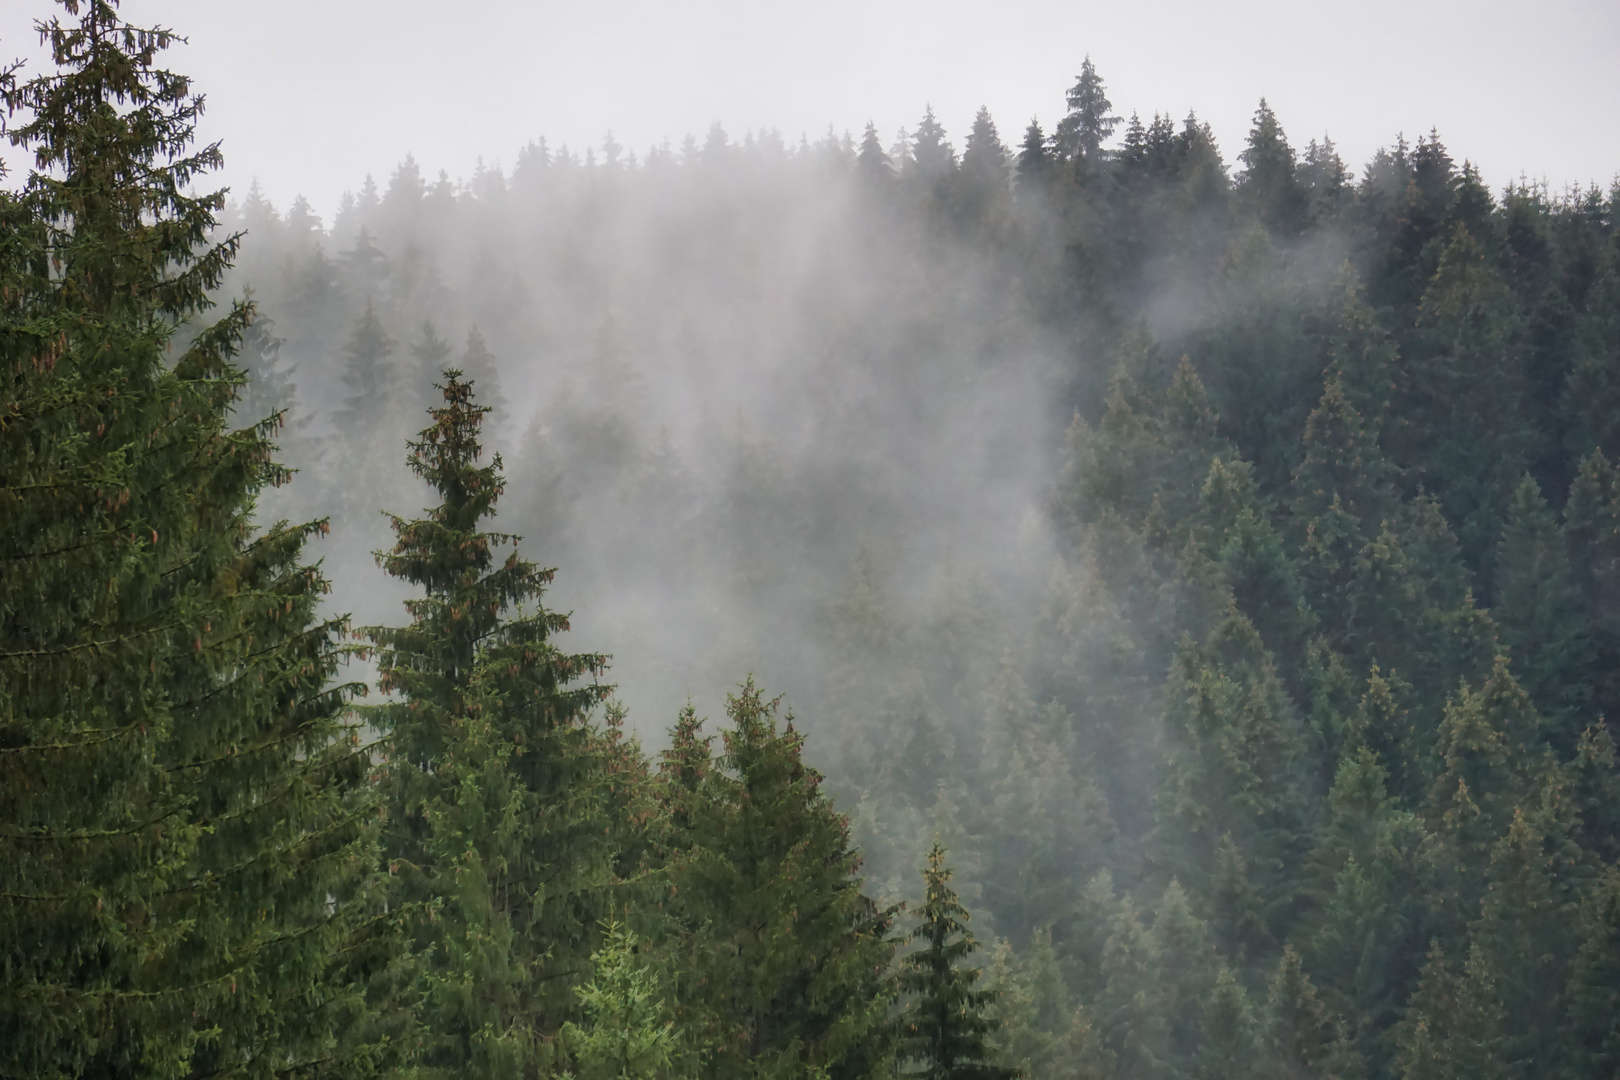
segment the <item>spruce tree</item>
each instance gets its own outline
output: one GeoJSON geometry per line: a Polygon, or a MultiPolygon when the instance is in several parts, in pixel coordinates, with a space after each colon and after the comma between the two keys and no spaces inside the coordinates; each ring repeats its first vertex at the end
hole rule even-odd
{"type": "Polygon", "coordinates": [[[554,573],[518,556],[515,535],[481,530],[505,487],[499,455],[481,464],[480,427],[489,408],[475,403],[472,386],[454,369],[444,372],[443,403],[410,448],[409,468],[436,490],[441,502],[420,519],[391,518],[398,543],[377,559],[386,572],[424,590],[406,604],[410,624],[364,631],[376,648],[379,687],[400,700],[367,710],[368,719],[387,736],[385,853],[403,899],[417,910],[412,936],[422,959],[422,1064],[447,1075],[518,1076],[546,1066],[554,1035],[574,1009],[571,989],[592,949],[610,868],[610,821],[597,744],[587,714],[609,691],[595,681],[607,662],[598,654],[564,654],[553,639],[568,628],[567,616],[545,609],[541,598],[554,573]]]}
{"type": "Polygon", "coordinates": [[[1441,876],[1434,900],[1454,928],[1475,913],[1486,884],[1486,871],[1497,840],[1505,835],[1520,805],[1532,793],[1532,775],[1544,755],[1543,722],[1527,695],[1512,676],[1505,658],[1498,658],[1490,674],[1476,690],[1465,686],[1447,707],[1438,734],[1434,772],[1426,815],[1437,837],[1434,853],[1441,876]]]}
{"type": "Polygon", "coordinates": [[[1037,120],[1032,119],[1025,131],[1016,160],[1017,191],[1021,200],[1030,200],[1040,197],[1044,192],[1052,164],[1046,138],[1037,120]]]}
{"type": "Polygon", "coordinates": [[[909,157],[903,162],[903,168],[926,191],[937,191],[937,185],[956,172],[957,161],[954,149],[946,138],[944,127],[937,121],[930,104],[912,134],[909,157]]]}
{"type": "Polygon", "coordinates": [[[353,327],[345,345],[341,378],[348,391],[336,418],[347,438],[355,445],[365,447],[372,436],[378,434],[388,411],[393,379],[391,356],[397,344],[384,329],[369,298],[363,314],[353,327]]]}
{"type": "Polygon", "coordinates": [[[1100,160],[1102,143],[1110,137],[1120,121],[1112,112],[1112,104],[1106,96],[1105,87],[1088,54],[1085,58],[1075,83],[1066,93],[1068,112],[1055,128],[1054,141],[1065,160],[1075,163],[1078,169],[1091,170],[1100,160]]]}
{"type": "Polygon", "coordinates": [[[510,418],[500,380],[495,356],[490,352],[484,336],[476,325],[469,329],[459,367],[469,381],[480,388],[481,399],[489,406],[488,423],[490,431],[497,435],[504,431],[510,418]]]}
{"type": "Polygon", "coordinates": [[[1494,847],[1487,872],[1488,886],[1477,918],[1470,927],[1469,937],[1480,958],[1480,992],[1499,1006],[1503,1017],[1500,1052],[1504,1061],[1521,1069],[1549,1067],[1564,1058],[1563,1026],[1568,1012],[1567,983],[1577,943],[1574,928],[1579,920],[1574,885],[1586,873],[1572,874],[1572,859],[1578,855],[1547,799],[1537,798],[1527,807],[1517,808],[1509,828],[1494,847]]]}
{"type": "MultiPolygon", "coordinates": [[[[724,752],[698,781],[689,848],[676,854],[667,870],[672,887],[671,914],[684,935],[682,1022],[709,1052],[704,1074],[715,1077],[810,1076],[822,1069],[832,1078],[872,1076],[890,1056],[883,1037],[890,1000],[883,975],[893,948],[885,936],[893,914],[863,895],[846,819],[833,810],[818,773],[802,763],[803,735],[777,720],[778,700],[766,699],[750,680],[727,700],[731,728],[723,733],[724,752]]],[[[702,757],[694,727],[680,758],[702,757]]]]}
{"type": "Polygon", "coordinates": [[[950,886],[952,871],[945,863],[945,849],[936,841],[930,850],[924,872],[925,894],[916,925],[904,938],[907,945],[918,946],[899,960],[898,987],[905,998],[895,1047],[904,1075],[936,1080],[990,1080],[1017,1076],[1017,1070],[994,1064],[989,1039],[996,1025],[985,1013],[995,996],[993,991],[974,988],[980,971],[961,966],[978,948],[967,924],[969,916],[950,886]]]}
{"type": "Polygon", "coordinates": [[[1289,145],[1275,114],[1263,97],[1256,111],[1245,149],[1238,155],[1244,169],[1236,179],[1236,191],[1239,199],[1276,234],[1287,237],[1298,236],[1306,226],[1306,197],[1297,177],[1295,152],[1289,145]]]}
{"type": "Polygon", "coordinates": [[[1482,243],[1459,225],[1446,245],[1423,297],[1419,317],[1422,348],[1410,356],[1413,389],[1403,437],[1422,436],[1402,457],[1402,463],[1417,466],[1419,478],[1437,495],[1452,520],[1466,558],[1476,567],[1484,564],[1513,492],[1537,448],[1537,434],[1528,422],[1521,316],[1512,296],[1488,258],[1482,243]]]}
{"type": "Polygon", "coordinates": [[[1533,478],[1527,475],[1515,490],[1495,556],[1495,589],[1497,601],[1491,610],[1520,681],[1549,722],[1549,734],[1560,754],[1570,754],[1587,720],[1586,711],[1593,690],[1586,680],[1590,662],[1589,647],[1576,599],[1564,535],[1533,478]]]}
{"type": "Polygon", "coordinates": [[[63,3],[72,20],[41,24],[54,68],[22,85],[3,79],[11,142],[32,155],[35,167],[18,193],[0,196],[0,331],[6,399],[0,433],[0,787],[0,1073],[9,1076],[212,1076],[274,1069],[309,1075],[366,1076],[388,1064],[390,950],[378,899],[369,754],[344,712],[355,687],[338,680],[342,620],[317,614],[326,583],[303,549],[325,524],[255,526],[256,496],[289,477],[275,462],[268,419],[240,431],[229,426],[244,374],[231,363],[254,316],[244,301],[210,323],[211,298],[238,247],[235,235],[210,244],[224,193],[191,193],[222,160],[217,146],[192,144],[202,103],[186,77],[159,66],[175,34],[126,24],[108,0],[63,3]],[[196,332],[180,345],[177,325],[196,332]]]}
{"type": "Polygon", "coordinates": [[[1575,929],[1580,939],[1569,982],[1569,1020],[1565,1031],[1567,1059],[1580,1076],[1612,1076],[1620,1066],[1620,869],[1610,865],[1583,899],[1575,929]]]}
{"type": "Polygon", "coordinates": [[[864,182],[878,188],[886,187],[894,178],[894,169],[889,155],[885,152],[875,126],[872,122],[867,122],[857,157],[857,171],[864,182]]]}
{"type": "Polygon", "coordinates": [[[1346,1040],[1341,1025],[1317,993],[1298,953],[1291,945],[1285,945],[1268,984],[1269,993],[1265,1013],[1265,1052],[1272,1074],[1281,1077],[1318,1075],[1339,1080],[1360,1076],[1363,1064],[1346,1040]]]}
{"type": "Polygon", "coordinates": [[[1366,626],[1358,625],[1364,589],[1381,587],[1383,582],[1369,583],[1359,574],[1362,553],[1398,504],[1394,472],[1336,377],[1330,375],[1318,405],[1306,422],[1302,459],[1292,478],[1293,531],[1299,539],[1301,575],[1308,600],[1336,647],[1361,661],[1376,653],[1381,643],[1369,640],[1366,626]]]}
{"type": "MultiPolygon", "coordinates": [[[[451,350],[449,343],[441,336],[430,318],[421,323],[416,340],[409,345],[409,352],[412,363],[407,371],[401,373],[408,392],[403,396],[411,403],[410,414],[417,417],[436,406],[439,398],[436,381],[447,368],[451,350]]],[[[492,387],[479,383],[486,394],[492,387]]]]}
{"type": "Polygon", "coordinates": [[[580,1080],[664,1080],[681,1074],[676,1072],[682,1051],[680,1032],[667,1016],[668,1006],[659,972],[638,955],[639,937],[618,921],[605,926],[603,944],[591,955],[592,977],[575,991],[584,1009],[581,1022],[567,1021],[562,1032],[572,1058],[578,1063],[580,1080]]]}
{"type": "Polygon", "coordinates": [[[1592,713],[1611,714],[1620,707],[1620,472],[1598,448],[1580,461],[1564,510],[1564,534],[1568,550],[1572,585],[1581,610],[1593,660],[1589,673],[1593,686],[1592,713]]]}
{"type": "Polygon", "coordinates": [[[1399,1024],[1392,1030],[1396,1063],[1403,1080],[1505,1080],[1512,1075],[1505,1067],[1501,1054],[1501,1034],[1504,1018],[1499,1004],[1490,993],[1488,976],[1477,948],[1469,952],[1460,975],[1438,942],[1431,945],[1418,985],[1399,1024]]]}
{"type": "Polygon", "coordinates": [[[1427,833],[1415,815],[1397,808],[1385,789],[1385,771],[1372,751],[1361,745],[1348,753],[1340,764],[1313,850],[1299,873],[1312,906],[1295,933],[1302,954],[1330,1006],[1347,1024],[1346,1034],[1377,1071],[1388,1057],[1380,1037],[1399,1016],[1399,1011],[1416,979],[1426,933],[1421,893],[1428,880],[1423,868],[1427,833]]]}
{"type": "Polygon", "coordinates": [[[1175,657],[1166,687],[1166,748],[1156,800],[1159,815],[1153,838],[1164,864],[1201,897],[1217,897],[1215,922],[1225,946],[1258,956],[1268,949],[1295,901],[1298,884],[1291,871],[1303,849],[1306,807],[1300,774],[1304,748],[1300,722],[1250,621],[1231,607],[1201,645],[1187,638],[1175,657]]]}

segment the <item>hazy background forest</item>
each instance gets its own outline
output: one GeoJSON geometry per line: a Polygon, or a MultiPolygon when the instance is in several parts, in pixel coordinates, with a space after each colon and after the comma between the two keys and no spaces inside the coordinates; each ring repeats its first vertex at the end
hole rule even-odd
{"type": "MultiPolygon", "coordinates": [[[[281,411],[275,455],[297,473],[259,498],[255,521],[328,519],[331,533],[308,548],[332,584],[319,609],[362,626],[400,626],[419,588],[377,564],[439,495],[405,466],[451,367],[469,378],[506,478],[493,528],[520,535],[519,553],[555,570],[543,608],[570,614],[560,648],[608,654],[608,706],[670,778],[693,744],[682,709],[721,721],[745,678],[782,700],[860,855],[864,892],[881,904],[912,901],[931,843],[944,844],[985,955],[991,1056],[1031,1077],[1597,1077],[1620,1061],[1620,775],[1605,718],[1620,702],[1620,180],[1557,189],[1537,181],[1492,185],[1437,131],[1392,137],[1369,161],[1345,162],[1328,136],[1287,132],[1263,99],[1241,144],[1223,145],[1203,116],[1110,99],[1104,58],[1081,55],[1051,120],[919,112],[904,129],[806,137],[714,127],[652,148],[528,142],[509,167],[431,176],[408,154],[384,174],[357,176],[328,220],[303,197],[278,206],[257,185],[232,192],[209,235],[242,243],[216,291],[257,305],[237,359],[248,378],[231,416],[242,426],[281,411]]],[[[659,864],[640,838],[615,847],[615,874],[659,864]]],[[[202,341],[214,313],[180,325],[178,350],[202,341]]],[[[880,1075],[833,1058],[834,1075],[880,1075]]]]}

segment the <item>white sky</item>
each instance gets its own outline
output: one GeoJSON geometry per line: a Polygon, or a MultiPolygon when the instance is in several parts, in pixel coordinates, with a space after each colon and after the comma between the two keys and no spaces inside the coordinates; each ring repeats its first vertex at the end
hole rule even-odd
{"type": "MultiPolygon", "coordinates": [[[[1213,124],[1229,163],[1240,147],[1258,97],[1267,96],[1296,147],[1326,131],[1354,169],[1401,131],[1413,137],[1435,126],[1456,158],[1472,158],[1495,188],[1524,173],[1554,184],[1609,182],[1620,169],[1620,0],[1360,0],[1352,3],[1180,0],[1013,0],[972,4],[939,0],[820,0],[789,5],[748,0],[484,0],[124,0],[127,18],[166,24],[192,39],[172,59],[209,97],[204,135],[224,139],[228,182],[241,193],[255,176],[282,209],[301,192],[325,215],[370,172],[381,182],[408,150],[429,175],[469,176],[478,158],[510,166],[520,145],[540,134],[576,149],[599,144],[607,129],[638,156],[656,141],[703,134],[716,119],[734,136],[773,125],[789,139],[878,123],[886,141],[931,103],[957,144],[978,105],[987,103],[1010,144],[1035,114],[1050,131],[1083,55],[1091,53],[1118,112],[1166,110],[1179,119],[1192,107],[1213,124]]],[[[30,20],[51,10],[49,0],[0,0],[0,55],[38,56],[30,20]]]]}

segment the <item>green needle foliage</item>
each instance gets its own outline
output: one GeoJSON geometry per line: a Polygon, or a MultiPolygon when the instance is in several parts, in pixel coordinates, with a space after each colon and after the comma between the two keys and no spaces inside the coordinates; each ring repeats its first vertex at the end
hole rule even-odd
{"type": "Polygon", "coordinates": [[[848,821],[833,809],[819,773],[802,763],[803,735],[790,723],[778,725],[779,699],[766,699],[750,680],[726,702],[731,723],[716,768],[701,762],[708,749],[689,716],[678,731],[676,751],[666,757],[667,778],[677,789],[696,781],[695,797],[679,797],[674,805],[690,816],[690,847],[672,854],[668,870],[684,980],[680,996],[690,1031],[709,1054],[704,1074],[713,1077],[867,1077],[881,1069],[888,1058],[883,1036],[889,999],[883,975],[893,949],[885,935],[893,914],[862,894],[858,854],[850,842],[848,821]]]}
{"type": "Polygon", "coordinates": [[[495,549],[517,542],[512,535],[479,530],[503,490],[500,458],[481,465],[480,426],[487,412],[457,370],[447,370],[431,423],[410,446],[409,466],[442,500],[420,519],[391,518],[398,542],[377,560],[387,573],[421,587],[424,595],[407,602],[409,625],[363,631],[377,649],[380,689],[400,700],[368,710],[368,720],[387,735],[385,854],[402,898],[415,912],[414,944],[421,957],[421,1064],[440,1075],[527,1076],[550,1059],[552,1037],[573,1008],[571,985],[590,954],[597,906],[608,879],[607,810],[599,741],[587,724],[588,713],[610,690],[595,681],[607,662],[600,654],[563,654],[552,640],[569,622],[539,602],[554,572],[519,558],[515,548],[499,560],[495,549]]]}
{"type": "Polygon", "coordinates": [[[993,990],[974,989],[980,971],[961,966],[978,948],[967,925],[969,916],[950,886],[952,871],[945,863],[945,849],[936,841],[930,850],[924,871],[925,897],[917,925],[906,935],[906,944],[920,947],[900,957],[898,984],[902,994],[907,995],[896,1044],[897,1058],[911,1067],[903,1075],[932,1080],[1009,1080],[1019,1074],[1016,1069],[995,1065],[989,1040],[998,1025],[985,1013],[997,998],[993,990]]]}
{"type": "Polygon", "coordinates": [[[657,970],[643,963],[638,955],[639,937],[622,924],[611,920],[605,928],[603,945],[592,955],[593,978],[576,990],[583,1007],[583,1023],[567,1022],[563,1029],[575,1060],[579,1063],[581,1080],[660,1080],[674,1075],[681,1047],[674,1023],[668,1019],[663,985],[657,970]]]}
{"type": "Polygon", "coordinates": [[[174,35],[125,24],[113,0],[38,0],[49,57],[38,78],[0,70],[3,128],[21,166],[0,185],[0,1080],[604,1077],[835,1080],[1026,1075],[1031,1080],[1606,1078],[1620,1069],[1620,758],[1606,722],[1620,704],[1620,189],[1491,188],[1433,134],[1383,149],[1353,175],[1327,139],[1296,147],[1264,101],[1229,166],[1207,122],[1119,110],[1088,58],[1056,114],[1008,147],[992,115],[924,114],[909,132],[785,145],[771,130],[634,154],[529,145],[513,170],[426,181],[414,159],[345,200],[327,230],[302,198],[282,215],[256,187],[236,206],[207,186],[219,149],[193,144],[202,99],[161,61],[174,35]],[[526,528],[644,659],[635,688],[701,694],[702,672],[749,657],[799,689],[815,747],[750,681],[730,699],[722,741],[686,709],[654,767],[601,683],[604,657],[561,651],[546,571],[516,553],[526,528]],[[365,517],[425,480],[432,508],[394,522],[382,568],[413,596],[399,625],[367,632],[386,703],[355,715],[342,630],[305,548],[326,525],[255,522],[269,505],[329,506],[337,516],[332,578],[359,595],[376,589],[365,517]],[[926,902],[897,965],[891,907],[931,835],[944,840],[929,856],[926,902]],[[559,354],[532,417],[499,393],[542,338],[559,354]],[[489,530],[507,475],[485,448],[511,443],[518,499],[489,530]],[[980,979],[966,907],[992,950],[980,979]]]}
{"type": "Polygon", "coordinates": [[[35,168],[19,192],[0,197],[0,296],[4,407],[0,417],[0,948],[0,1076],[366,1075],[387,1058],[379,993],[390,958],[372,885],[375,854],[369,757],[343,716],[353,687],[336,681],[341,622],[316,613],[327,584],[302,551],[324,522],[257,530],[252,519],[257,494],[288,477],[272,458],[273,419],[237,432],[227,425],[244,378],[232,361],[254,312],[240,302],[211,324],[204,317],[238,240],[208,241],[224,193],[189,194],[221,162],[217,146],[192,147],[201,98],[157,60],[175,36],[126,24],[107,0],[63,1],[69,20],[40,25],[56,70],[3,88],[11,143],[32,153],[35,168]],[[174,350],[181,323],[192,339],[174,350]]]}

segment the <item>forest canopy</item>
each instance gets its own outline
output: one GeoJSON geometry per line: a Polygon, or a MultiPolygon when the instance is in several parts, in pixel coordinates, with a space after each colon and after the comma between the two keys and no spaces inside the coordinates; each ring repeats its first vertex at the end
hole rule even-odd
{"type": "Polygon", "coordinates": [[[173,32],[129,26],[111,0],[59,0],[45,69],[0,75],[6,134],[23,162],[0,186],[0,1078],[273,1076],[867,1078],[1591,1078],[1620,1071],[1620,773],[1607,717],[1620,700],[1620,188],[1490,187],[1434,133],[1397,139],[1354,172],[1324,135],[1297,146],[1262,100],[1243,147],[1223,150],[1198,115],[1126,114],[1086,56],[1053,123],[1002,133],[986,109],[953,130],[929,107],[897,137],[709,132],[646,152],[528,143],[511,170],[429,179],[407,155],[382,185],[366,177],[333,218],[210,187],[223,149],[195,142],[200,91],[165,66],[173,32]]]}

